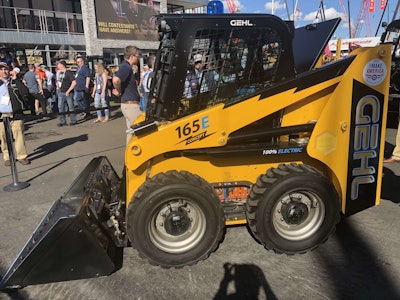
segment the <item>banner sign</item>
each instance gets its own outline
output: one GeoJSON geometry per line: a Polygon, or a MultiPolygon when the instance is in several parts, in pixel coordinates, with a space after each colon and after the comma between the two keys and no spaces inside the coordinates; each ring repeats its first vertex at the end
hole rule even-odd
{"type": "Polygon", "coordinates": [[[369,12],[374,12],[375,2],[375,0],[370,0],[369,8],[369,12]]]}
{"type": "Polygon", "coordinates": [[[111,39],[134,40],[158,41],[158,35],[156,25],[156,20],[155,16],[160,13],[160,2],[149,0],[133,0],[129,1],[125,0],[95,0],[96,19],[97,29],[97,34],[99,39],[111,39]]]}
{"type": "Polygon", "coordinates": [[[386,0],[381,0],[380,3],[380,10],[384,10],[386,5],[386,0]]]}

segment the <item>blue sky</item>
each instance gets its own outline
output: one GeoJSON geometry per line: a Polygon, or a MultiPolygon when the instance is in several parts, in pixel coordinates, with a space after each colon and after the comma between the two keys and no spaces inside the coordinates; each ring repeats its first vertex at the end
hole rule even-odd
{"type": "MultiPolygon", "coordinates": [[[[383,11],[380,8],[380,0],[375,0],[375,9],[374,13],[368,13],[368,7],[365,17],[356,26],[362,2],[361,0],[325,0],[323,3],[326,18],[329,19],[339,17],[343,18],[335,34],[335,37],[349,38],[349,23],[344,14],[343,9],[344,8],[349,16],[348,5],[348,1],[350,2],[350,18],[353,30],[357,28],[358,37],[375,36],[378,27],[379,28],[378,35],[380,35],[383,29],[378,26],[383,11]],[[343,3],[343,7],[339,3],[343,3]]],[[[288,17],[285,1],[287,3],[290,15],[293,15],[294,9],[296,3],[299,10],[295,19],[295,27],[303,26],[313,22],[317,16],[317,12],[321,4],[321,0],[276,0],[272,1],[262,0],[235,0],[237,7],[239,7],[241,13],[271,13],[273,8],[274,14],[287,21],[288,17]]],[[[382,20],[389,23],[392,19],[397,1],[390,1],[382,20]]],[[[226,12],[228,12],[225,1],[223,0],[226,12]]]]}

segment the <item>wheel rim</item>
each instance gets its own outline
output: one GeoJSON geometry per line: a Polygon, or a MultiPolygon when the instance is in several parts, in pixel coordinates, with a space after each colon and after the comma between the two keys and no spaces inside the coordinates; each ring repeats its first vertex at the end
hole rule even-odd
{"type": "Polygon", "coordinates": [[[198,205],[188,200],[180,199],[178,200],[173,200],[163,203],[152,216],[149,226],[149,235],[151,240],[156,247],[166,252],[173,253],[182,253],[196,246],[201,240],[205,232],[206,226],[206,219],[205,215],[198,205]]]}
{"type": "Polygon", "coordinates": [[[273,225],[277,233],[282,237],[289,240],[296,241],[305,239],[311,236],[319,229],[323,222],[325,214],[325,205],[321,198],[314,193],[307,191],[296,191],[285,194],[274,206],[273,221],[273,225]]]}

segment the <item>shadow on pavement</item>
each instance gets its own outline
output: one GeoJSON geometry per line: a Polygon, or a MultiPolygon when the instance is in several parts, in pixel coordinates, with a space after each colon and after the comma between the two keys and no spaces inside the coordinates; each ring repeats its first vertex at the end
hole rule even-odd
{"type": "Polygon", "coordinates": [[[88,136],[87,134],[83,134],[81,135],[76,137],[59,140],[45,144],[38,148],[34,149],[32,153],[27,157],[31,160],[33,160],[38,159],[50,153],[53,153],[61,149],[78,142],[88,141],[88,136]]]}
{"type": "Polygon", "coordinates": [[[122,110],[119,110],[115,111],[116,112],[110,114],[110,120],[119,119],[117,118],[123,117],[123,115],[121,111],[122,110]]]}
{"type": "Polygon", "coordinates": [[[394,145],[391,144],[387,142],[385,142],[384,153],[384,157],[386,158],[390,158],[394,149],[394,145]]]}
{"type": "Polygon", "coordinates": [[[265,299],[271,300],[272,299],[277,299],[270,287],[261,268],[253,264],[234,264],[226,263],[223,265],[224,269],[224,276],[222,280],[218,291],[214,297],[215,300],[224,299],[261,299],[260,296],[264,295],[265,299]],[[259,292],[263,291],[263,293],[259,292]]]}
{"type": "Polygon", "coordinates": [[[391,276],[386,272],[385,267],[391,265],[387,262],[383,261],[382,257],[374,251],[367,239],[361,236],[351,223],[351,218],[341,220],[337,227],[336,234],[331,239],[338,244],[339,252],[334,249],[320,248],[315,253],[319,258],[321,265],[323,265],[332,284],[332,293],[336,294],[335,299],[399,299],[400,296],[396,289],[397,284],[391,280],[391,276]]]}
{"type": "Polygon", "coordinates": [[[400,203],[399,194],[398,183],[399,185],[400,180],[399,176],[395,175],[395,174],[391,169],[384,167],[383,169],[383,173],[384,175],[382,179],[381,199],[389,200],[393,202],[394,203],[400,203]]]}
{"type": "Polygon", "coordinates": [[[42,172],[36,175],[28,180],[26,181],[29,182],[30,182],[37,178],[38,178],[43,175],[52,170],[55,169],[66,162],[72,158],[67,158],[63,160],[54,165],[50,168],[49,168],[42,172]]]}
{"type": "MultiPolygon", "coordinates": [[[[6,299],[21,300],[25,300],[30,299],[28,293],[21,289],[16,289],[14,290],[0,290],[0,299],[6,299]]],[[[4,275],[6,271],[7,270],[0,266],[0,283],[2,279],[2,275],[4,275]]]]}
{"type": "Polygon", "coordinates": [[[399,120],[399,116],[398,112],[388,112],[387,117],[387,126],[385,127],[390,128],[396,129],[398,128],[399,120]]]}
{"type": "Polygon", "coordinates": [[[10,290],[8,291],[3,291],[5,292],[0,291],[0,297],[2,293],[3,294],[5,294],[9,297],[6,299],[19,300],[26,300],[31,299],[28,293],[23,290],[10,290]]]}

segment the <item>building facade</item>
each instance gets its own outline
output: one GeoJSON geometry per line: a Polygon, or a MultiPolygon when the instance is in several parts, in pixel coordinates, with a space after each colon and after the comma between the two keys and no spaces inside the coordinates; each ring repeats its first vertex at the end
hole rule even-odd
{"type": "Polygon", "coordinates": [[[0,0],[0,59],[4,61],[16,60],[22,65],[37,63],[54,66],[57,60],[64,59],[68,61],[73,61],[77,54],[92,57],[100,57],[108,64],[116,64],[120,61],[123,50],[127,45],[134,45],[140,48],[145,55],[153,53],[158,47],[158,41],[154,15],[161,13],[205,13],[208,0],[57,0],[0,0]]]}

